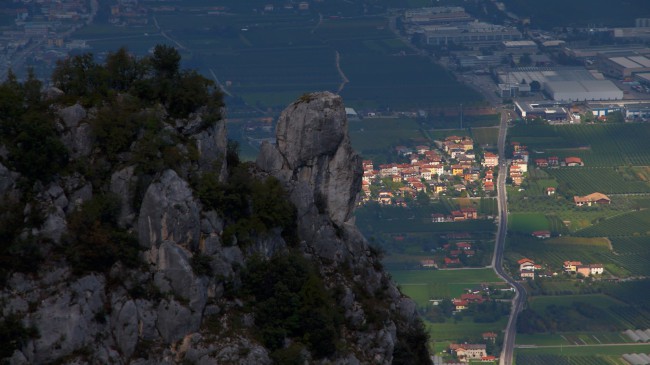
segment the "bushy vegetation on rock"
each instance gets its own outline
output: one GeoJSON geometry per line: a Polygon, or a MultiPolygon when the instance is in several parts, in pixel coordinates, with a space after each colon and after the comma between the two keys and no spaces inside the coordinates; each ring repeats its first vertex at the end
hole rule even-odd
{"type": "Polygon", "coordinates": [[[131,233],[118,227],[117,218],[120,207],[120,203],[117,197],[111,194],[96,196],[84,203],[74,212],[70,216],[68,220],[68,233],[65,239],[66,243],[65,254],[74,271],[81,273],[94,271],[101,272],[107,271],[118,261],[122,262],[125,266],[133,268],[139,264],[139,249],[137,238],[131,233]]]}
{"type": "Polygon", "coordinates": [[[336,301],[326,289],[322,280],[309,262],[299,254],[293,253],[284,255],[277,255],[269,260],[251,259],[244,277],[244,292],[250,300],[250,304],[255,312],[255,323],[258,328],[260,337],[265,346],[275,352],[275,357],[282,359],[300,357],[300,352],[296,346],[284,349],[285,339],[289,338],[297,344],[304,344],[318,360],[331,355],[336,351],[342,323],[342,314],[337,310],[336,301]]]}

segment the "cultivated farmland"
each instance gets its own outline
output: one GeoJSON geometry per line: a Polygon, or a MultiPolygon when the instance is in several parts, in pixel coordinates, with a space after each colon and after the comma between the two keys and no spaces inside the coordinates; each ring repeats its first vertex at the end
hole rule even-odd
{"type": "Polygon", "coordinates": [[[595,192],[600,192],[606,194],[648,193],[650,193],[650,185],[646,182],[634,179],[634,176],[627,179],[623,176],[625,172],[620,169],[604,167],[600,168],[578,167],[566,167],[568,168],[551,169],[547,172],[556,179],[561,184],[565,184],[577,195],[586,195],[595,192]]]}

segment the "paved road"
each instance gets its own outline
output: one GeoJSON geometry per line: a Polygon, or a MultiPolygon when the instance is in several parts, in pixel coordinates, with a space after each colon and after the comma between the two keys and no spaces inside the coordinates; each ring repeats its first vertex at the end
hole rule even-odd
{"type": "Polygon", "coordinates": [[[508,275],[503,268],[503,257],[507,227],[507,196],[505,186],[505,180],[507,172],[505,153],[505,144],[508,120],[511,118],[510,111],[503,110],[501,120],[498,143],[499,157],[499,172],[497,182],[499,221],[498,229],[492,265],[497,275],[510,284],[515,290],[515,295],[512,302],[511,313],[505,333],[503,347],[500,357],[500,365],[511,365],[513,360],[513,354],[516,332],[516,320],[517,316],[522,309],[526,298],[526,293],[524,287],[508,275]]]}

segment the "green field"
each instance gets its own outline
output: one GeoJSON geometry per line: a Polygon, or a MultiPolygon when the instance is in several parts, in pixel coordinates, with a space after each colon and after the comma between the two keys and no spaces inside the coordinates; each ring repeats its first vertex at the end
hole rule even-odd
{"type": "Polygon", "coordinates": [[[624,343],[631,343],[631,340],[626,336],[622,335],[620,331],[606,332],[598,331],[600,332],[577,332],[575,333],[567,332],[559,334],[557,333],[551,334],[547,333],[543,334],[517,334],[516,341],[518,345],[554,346],[584,344],[593,345],[597,344],[624,343]]]}
{"type": "Polygon", "coordinates": [[[456,297],[463,293],[465,288],[471,288],[481,283],[500,283],[501,281],[496,275],[492,269],[463,269],[461,270],[391,270],[389,271],[394,281],[401,287],[403,292],[415,300],[417,304],[421,307],[429,305],[428,299],[439,299],[456,297]]]}
{"type": "Polygon", "coordinates": [[[508,229],[513,232],[523,233],[524,234],[529,234],[534,231],[543,230],[549,230],[549,223],[546,217],[543,213],[511,213],[508,218],[508,229]]]}
{"type": "MultiPolygon", "coordinates": [[[[399,286],[402,292],[412,298],[420,309],[424,309],[431,305],[428,299],[438,299],[458,297],[468,289],[482,283],[488,283],[499,287],[504,283],[498,278],[493,270],[487,269],[437,270],[389,270],[393,279],[399,286]]],[[[505,316],[495,323],[475,323],[471,318],[449,319],[443,323],[432,323],[425,319],[425,324],[430,336],[430,340],[435,342],[447,340],[456,341],[462,338],[473,337],[480,337],[480,334],[488,331],[499,332],[506,326],[507,318],[505,316]]]]}
{"type": "Polygon", "coordinates": [[[599,124],[593,125],[581,124],[579,125],[519,125],[509,129],[508,138],[512,141],[518,141],[527,146],[532,153],[530,159],[552,156],[564,157],[571,156],[582,157],[586,167],[636,166],[650,165],[650,145],[646,142],[650,137],[650,124],[624,124],[620,125],[606,124],[599,124]]]}
{"type": "Polygon", "coordinates": [[[628,174],[626,175],[624,169],[613,168],[566,167],[568,168],[550,169],[548,171],[560,184],[564,184],[577,195],[586,195],[595,192],[600,192],[606,194],[648,193],[650,193],[650,185],[646,182],[638,180],[635,176],[628,174]]]}
{"type": "Polygon", "coordinates": [[[371,118],[373,119],[353,120],[349,121],[349,129],[350,137],[354,150],[360,154],[366,159],[371,159],[378,164],[384,162],[389,156],[394,154],[393,148],[398,145],[404,145],[409,146],[417,144],[419,142],[425,142],[423,134],[420,131],[420,125],[415,119],[397,118],[371,118]]]}
{"type": "Polygon", "coordinates": [[[608,259],[610,252],[609,248],[603,245],[570,244],[567,241],[562,244],[553,243],[527,236],[512,235],[508,237],[507,244],[506,258],[513,262],[522,257],[528,257],[532,259],[537,263],[549,265],[553,271],[560,271],[564,261],[571,260],[579,260],[586,263],[602,263],[606,265],[612,262],[608,259]]]}
{"type": "Polygon", "coordinates": [[[608,219],[603,220],[597,224],[585,229],[576,232],[577,235],[589,237],[606,236],[610,237],[617,236],[646,236],[650,235],[650,210],[634,211],[618,215],[608,219]]]}
{"type": "Polygon", "coordinates": [[[471,337],[475,338],[480,337],[482,333],[489,332],[500,332],[507,324],[507,317],[505,317],[498,322],[492,323],[474,323],[471,319],[467,318],[457,322],[435,323],[425,322],[425,325],[429,333],[431,341],[457,340],[458,339],[471,337]]]}

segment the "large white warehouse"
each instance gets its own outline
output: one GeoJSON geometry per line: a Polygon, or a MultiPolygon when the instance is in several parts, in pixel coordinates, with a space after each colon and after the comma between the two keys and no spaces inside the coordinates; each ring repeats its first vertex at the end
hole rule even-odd
{"type": "Polygon", "coordinates": [[[554,100],[559,101],[581,101],[604,100],[619,100],[623,98],[623,93],[615,84],[608,80],[576,80],[572,81],[548,81],[544,83],[544,89],[549,96],[554,100]]]}
{"type": "Polygon", "coordinates": [[[612,82],[604,78],[602,74],[577,67],[529,67],[525,68],[519,68],[498,74],[501,83],[507,84],[524,82],[528,84],[534,81],[537,81],[546,94],[556,101],[581,101],[604,100],[619,100],[623,98],[623,92],[612,82]]]}

